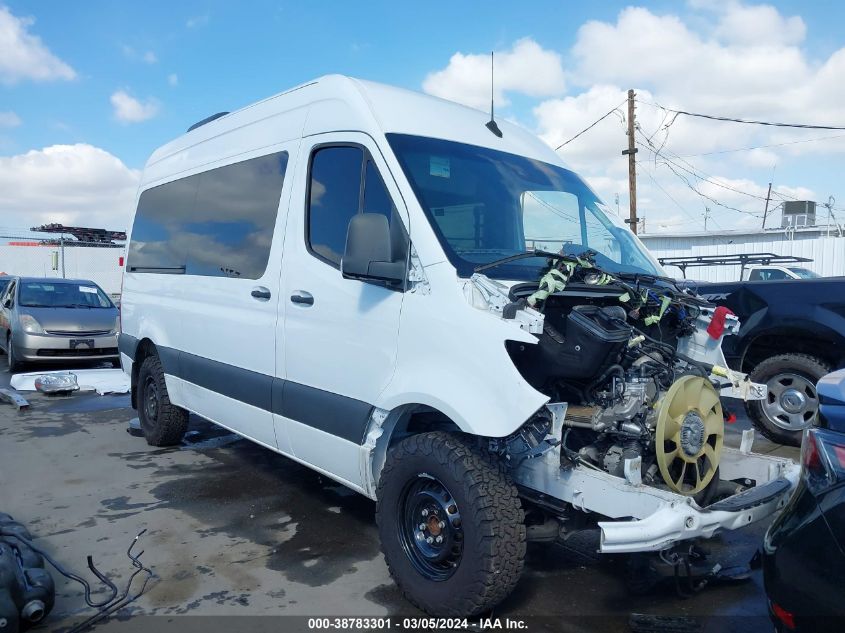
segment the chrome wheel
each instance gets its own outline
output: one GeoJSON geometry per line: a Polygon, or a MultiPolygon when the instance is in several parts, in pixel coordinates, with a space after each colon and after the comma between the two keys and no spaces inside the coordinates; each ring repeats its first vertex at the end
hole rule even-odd
{"type": "Polygon", "coordinates": [[[767,382],[767,397],[762,406],[763,411],[767,419],[774,425],[787,431],[800,431],[813,425],[817,419],[819,401],[815,385],[809,378],[793,373],[783,373],[775,376],[767,382]]]}

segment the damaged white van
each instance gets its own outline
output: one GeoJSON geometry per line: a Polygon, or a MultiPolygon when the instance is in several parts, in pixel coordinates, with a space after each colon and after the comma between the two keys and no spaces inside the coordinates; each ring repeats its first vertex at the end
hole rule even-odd
{"type": "Polygon", "coordinates": [[[489,610],[518,584],[528,539],[561,541],[593,534],[596,552],[661,552],[663,561],[681,561],[692,540],[748,525],[779,510],[797,482],[798,468],[789,460],[750,453],[750,436],[740,448],[727,448],[721,397],[761,398],[766,392],[723,365],[720,338],[738,330],[737,319],[671,282],[640,243],[546,144],[515,125],[489,122],[486,114],[429,96],[341,76],[327,76],[232,113],[211,116],[153,153],[142,174],[123,284],[119,349],[143,432],[150,445],[178,444],[193,412],[377,500],[376,518],[389,571],[409,600],[433,615],[468,616],[489,610]]]}

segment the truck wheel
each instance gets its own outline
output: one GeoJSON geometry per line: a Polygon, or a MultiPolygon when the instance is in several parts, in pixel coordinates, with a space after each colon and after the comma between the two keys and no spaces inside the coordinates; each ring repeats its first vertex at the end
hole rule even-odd
{"type": "Polygon", "coordinates": [[[391,576],[409,601],[427,613],[439,616],[468,617],[490,610],[513,590],[521,575],[526,549],[526,531],[523,512],[516,488],[494,461],[481,450],[457,435],[443,432],[430,432],[406,438],[389,452],[378,484],[376,516],[382,548],[391,576]]]}
{"type": "Polygon", "coordinates": [[[819,403],[816,388],[816,382],[830,371],[829,366],[817,358],[802,354],[784,354],[771,357],[758,364],[749,376],[752,381],[767,384],[767,398],[761,401],[747,401],[746,406],[747,411],[755,426],[765,436],[774,442],[794,446],[800,446],[803,430],[816,424],[819,403]]]}
{"type": "Polygon", "coordinates": [[[148,444],[154,446],[167,446],[179,443],[187,430],[189,416],[187,411],[172,404],[169,399],[163,370],[158,356],[152,355],[145,358],[139,370],[137,389],[138,416],[143,434],[148,444]]]}

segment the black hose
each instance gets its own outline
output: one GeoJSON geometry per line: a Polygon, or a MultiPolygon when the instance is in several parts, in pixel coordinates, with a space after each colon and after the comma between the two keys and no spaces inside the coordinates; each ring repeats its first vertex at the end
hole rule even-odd
{"type": "Polygon", "coordinates": [[[594,398],[594,390],[603,383],[614,373],[620,376],[624,382],[625,375],[624,368],[618,364],[613,364],[606,369],[598,378],[589,383],[585,389],[585,393],[592,399],[594,398]]]}
{"type": "Polygon", "coordinates": [[[142,530],[133,540],[127,549],[126,554],[135,570],[130,576],[123,592],[118,595],[119,589],[112,581],[96,568],[91,555],[87,556],[88,567],[110,590],[111,596],[103,602],[94,602],[91,598],[91,587],[85,579],[67,570],[51,556],[28,540],[17,534],[6,531],[0,528],[0,536],[12,536],[40,555],[63,576],[83,586],[85,602],[89,606],[98,610],[97,612],[68,631],[68,633],[78,633],[89,628],[98,622],[134,601],[144,593],[150,580],[154,575],[152,571],[141,563],[139,559],[144,554],[143,550],[136,555],[131,553],[133,548],[146,529],[142,530]],[[140,589],[130,596],[130,590],[134,580],[141,573],[145,573],[146,577],[140,589]]]}
{"type": "Polygon", "coordinates": [[[84,598],[87,605],[93,608],[100,608],[105,606],[112,602],[118,593],[118,588],[112,583],[104,578],[102,574],[94,567],[93,562],[90,556],[88,557],[89,567],[109,588],[111,594],[109,598],[101,602],[94,602],[91,598],[92,589],[89,583],[83,578],[67,570],[47,553],[42,549],[39,548],[30,541],[17,534],[4,530],[0,527],[0,535],[5,536],[11,536],[17,539],[49,562],[61,575],[82,585],[84,589],[84,598]]]}

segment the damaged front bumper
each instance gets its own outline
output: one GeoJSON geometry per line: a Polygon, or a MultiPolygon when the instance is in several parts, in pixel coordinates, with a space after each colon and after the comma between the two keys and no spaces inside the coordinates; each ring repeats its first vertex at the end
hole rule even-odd
{"type": "Polygon", "coordinates": [[[738,529],[770,516],[785,505],[799,479],[800,467],[790,459],[750,453],[750,431],[740,449],[723,448],[720,464],[720,472],[722,481],[738,481],[751,488],[706,507],[699,507],[692,498],[671,491],[641,484],[638,477],[621,478],[586,466],[561,467],[559,446],[538,458],[525,460],[514,469],[514,479],[531,497],[566,502],[577,510],[594,513],[613,520],[599,521],[601,553],[661,551],[685,540],[711,537],[721,531],[738,529]]]}

